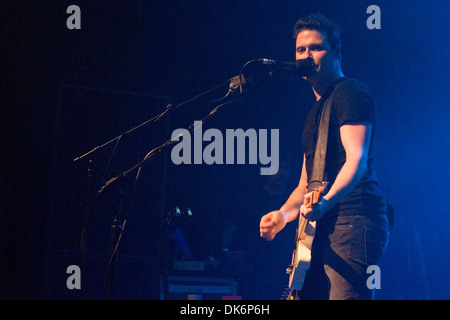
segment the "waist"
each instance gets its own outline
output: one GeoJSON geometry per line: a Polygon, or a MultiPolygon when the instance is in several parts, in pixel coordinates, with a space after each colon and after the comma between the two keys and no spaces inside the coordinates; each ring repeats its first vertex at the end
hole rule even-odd
{"type": "Polygon", "coordinates": [[[352,192],[344,198],[333,208],[338,216],[361,215],[367,216],[378,215],[387,215],[387,203],[384,197],[380,191],[375,181],[368,181],[358,184],[352,191],[352,192]]]}

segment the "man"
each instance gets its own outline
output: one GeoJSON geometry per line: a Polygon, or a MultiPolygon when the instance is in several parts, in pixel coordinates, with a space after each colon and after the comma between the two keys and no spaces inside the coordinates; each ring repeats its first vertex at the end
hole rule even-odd
{"type": "Polygon", "coordinates": [[[374,139],[376,127],[376,112],[374,102],[367,88],[361,83],[355,80],[345,78],[341,68],[341,49],[338,25],[320,14],[306,16],[298,21],[294,29],[294,34],[296,41],[296,59],[310,58],[313,62],[313,73],[303,78],[311,84],[316,101],[306,119],[302,140],[302,144],[304,155],[301,175],[299,183],[282,207],[263,216],[260,222],[260,236],[270,241],[283,229],[288,222],[296,221],[300,213],[308,220],[317,221],[315,238],[313,244],[311,266],[306,275],[302,290],[296,294],[299,299],[373,299],[373,292],[367,288],[367,267],[378,263],[387,245],[389,234],[389,227],[386,204],[377,187],[374,159],[374,139]],[[310,205],[311,195],[307,190],[311,175],[321,111],[325,102],[334,90],[336,91],[332,100],[325,173],[330,188],[318,204],[310,205]]]}

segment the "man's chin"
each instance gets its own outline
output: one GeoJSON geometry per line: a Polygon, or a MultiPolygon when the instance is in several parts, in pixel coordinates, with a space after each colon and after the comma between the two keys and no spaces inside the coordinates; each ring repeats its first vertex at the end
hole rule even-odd
{"type": "Polygon", "coordinates": [[[319,75],[318,72],[319,71],[313,70],[314,71],[310,74],[306,76],[302,76],[302,80],[303,79],[309,82],[314,80],[317,79],[318,75],[319,75]]]}

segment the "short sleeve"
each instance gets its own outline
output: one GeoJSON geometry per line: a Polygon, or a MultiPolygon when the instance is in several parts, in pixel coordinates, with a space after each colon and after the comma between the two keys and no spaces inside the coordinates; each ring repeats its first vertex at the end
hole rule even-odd
{"type": "Polygon", "coordinates": [[[333,103],[334,119],[339,127],[346,124],[353,124],[370,123],[374,124],[376,115],[374,100],[367,87],[361,82],[354,80],[346,81],[336,88],[337,91],[333,103]]]}

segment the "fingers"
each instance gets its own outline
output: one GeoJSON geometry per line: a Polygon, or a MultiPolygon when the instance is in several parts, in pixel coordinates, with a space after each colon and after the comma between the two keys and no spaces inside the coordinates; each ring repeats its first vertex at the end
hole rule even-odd
{"type": "Polygon", "coordinates": [[[312,196],[312,192],[309,192],[304,195],[303,205],[307,208],[311,208],[311,202],[312,196]]]}
{"type": "Polygon", "coordinates": [[[304,194],[304,198],[303,203],[300,208],[300,213],[305,219],[313,221],[312,212],[313,214],[313,209],[311,204],[312,192],[311,192],[304,194]]]}
{"type": "Polygon", "coordinates": [[[308,220],[312,220],[312,214],[313,210],[312,210],[311,206],[307,206],[303,204],[302,204],[300,209],[300,213],[304,218],[308,220]]]}
{"type": "Polygon", "coordinates": [[[317,203],[315,204],[306,206],[304,205],[301,206],[300,210],[300,214],[306,219],[311,221],[315,221],[319,219],[321,217],[322,213],[320,205],[322,203],[317,203]]]}
{"type": "Polygon", "coordinates": [[[272,240],[275,236],[274,232],[274,228],[272,227],[260,227],[260,236],[265,239],[268,240],[272,240]]]}
{"type": "Polygon", "coordinates": [[[261,233],[261,238],[266,239],[264,240],[270,241],[274,239],[275,237],[275,235],[271,232],[264,232],[266,233],[261,233]]]}
{"type": "Polygon", "coordinates": [[[269,240],[273,240],[277,232],[278,221],[277,218],[278,211],[273,211],[263,216],[260,221],[260,236],[265,239],[271,241],[269,240]]]}
{"type": "Polygon", "coordinates": [[[260,228],[261,236],[264,232],[265,233],[272,227],[274,223],[272,218],[271,217],[271,216],[266,215],[262,217],[260,223],[260,228]]]}
{"type": "Polygon", "coordinates": [[[273,217],[274,216],[270,213],[265,215],[261,218],[260,225],[260,236],[268,240],[272,238],[273,238],[270,231],[274,224],[273,217]]]}

